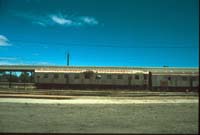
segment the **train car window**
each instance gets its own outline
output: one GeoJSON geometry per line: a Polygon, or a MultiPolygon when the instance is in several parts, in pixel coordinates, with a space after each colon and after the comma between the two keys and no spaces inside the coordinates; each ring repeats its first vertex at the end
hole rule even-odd
{"type": "Polygon", "coordinates": [[[198,79],[196,77],[192,77],[192,80],[195,81],[198,79]]]}
{"type": "Polygon", "coordinates": [[[59,75],[58,74],[54,74],[54,78],[59,78],[59,75]]]}
{"type": "Polygon", "coordinates": [[[119,75],[118,74],[117,79],[123,79],[123,75],[119,75]]]}
{"type": "Polygon", "coordinates": [[[85,75],[85,79],[90,79],[90,75],[86,74],[85,75]]]}
{"type": "Polygon", "coordinates": [[[107,75],[107,79],[112,79],[112,75],[108,74],[110,75],[107,75]]]}
{"type": "Polygon", "coordinates": [[[171,81],[171,77],[168,77],[168,80],[171,81]]]}
{"type": "Polygon", "coordinates": [[[79,74],[75,74],[74,79],[79,79],[80,78],[79,74]]]}
{"type": "Polygon", "coordinates": [[[48,78],[48,74],[44,74],[44,78],[48,78]]]}
{"type": "Polygon", "coordinates": [[[84,75],[85,79],[90,79],[94,74],[94,72],[92,71],[88,71],[84,72],[84,75]]]}
{"type": "Polygon", "coordinates": [[[187,77],[184,76],[183,78],[182,76],[182,80],[185,81],[187,80],[187,77]]]}
{"type": "Polygon", "coordinates": [[[139,75],[135,75],[135,79],[139,80],[139,75]]]}
{"type": "Polygon", "coordinates": [[[96,79],[101,79],[101,75],[96,75],[96,79]]]}
{"type": "Polygon", "coordinates": [[[64,74],[64,78],[69,78],[68,74],[64,74]]]}

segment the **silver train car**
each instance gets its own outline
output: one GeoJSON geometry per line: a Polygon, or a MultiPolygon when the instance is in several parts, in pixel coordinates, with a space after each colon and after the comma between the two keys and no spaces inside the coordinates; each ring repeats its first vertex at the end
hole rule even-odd
{"type": "Polygon", "coordinates": [[[176,91],[198,91],[199,85],[199,68],[183,68],[161,67],[157,68],[145,67],[89,67],[67,66],[37,66],[17,65],[13,66],[5,65],[0,65],[0,87],[7,88],[25,88],[50,89],[121,89],[142,90],[163,91],[167,90],[176,91]]]}
{"type": "Polygon", "coordinates": [[[112,69],[103,69],[99,68],[95,69],[78,69],[74,68],[60,70],[40,68],[42,69],[36,69],[34,78],[35,82],[37,88],[46,89],[104,89],[122,89],[143,90],[147,89],[151,90],[184,91],[197,91],[199,87],[199,77],[198,70],[188,69],[175,69],[177,68],[171,69],[166,68],[152,69],[116,69],[118,68],[112,69]]]}

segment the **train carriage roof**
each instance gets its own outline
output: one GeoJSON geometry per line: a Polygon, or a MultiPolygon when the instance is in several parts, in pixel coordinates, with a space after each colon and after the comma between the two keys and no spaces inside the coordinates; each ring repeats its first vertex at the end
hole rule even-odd
{"type": "Polygon", "coordinates": [[[0,71],[25,71],[44,72],[65,72],[78,73],[87,71],[91,71],[99,73],[120,73],[124,74],[125,73],[129,74],[136,73],[146,73],[151,72],[154,74],[188,74],[199,74],[199,68],[192,68],[186,67],[188,68],[180,67],[157,67],[114,67],[90,66],[60,66],[36,65],[0,65],[0,71]]]}
{"type": "Polygon", "coordinates": [[[91,69],[69,69],[61,70],[57,70],[53,69],[55,70],[47,69],[49,70],[43,69],[36,69],[35,72],[52,73],[83,73],[88,71],[92,71],[94,73],[105,74],[109,74],[107,73],[112,74],[138,74],[143,73],[141,74],[145,74],[149,73],[141,70],[126,70],[118,69],[120,70],[114,69],[116,70],[108,69],[95,69],[97,70],[91,69]]]}

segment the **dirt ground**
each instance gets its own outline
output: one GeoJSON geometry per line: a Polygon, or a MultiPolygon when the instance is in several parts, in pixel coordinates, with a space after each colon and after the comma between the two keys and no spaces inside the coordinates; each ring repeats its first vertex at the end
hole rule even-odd
{"type": "Polygon", "coordinates": [[[63,104],[56,103],[56,104],[47,103],[49,104],[19,103],[12,103],[0,102],[0,132],[20,132],[31,133],[35,132],[40,133],[154,133],[166,133],[164,134],[173,133],[191,133],[193,134],[198,133],[198,102],[190,103],[170,103],[144,104],[135,104],[131,103],[127,104],[63,104]]]}
{"type": "Polygon", "coordinates": [[[26,97],[21,98],[21,97],[14,98],[12,97],[0,98],[0,103],[23,103],[42,104],[164,104],[168,103],[172,104],[181,103],[198,103],[198,101],[197,97],[193,96],[185,97],[184,98],[180,96],[178,97],[169,97],[171,96],[165,97],[160,97],[156,96],[152,97],[107,97],[89,96],[78,96],[72,97],[74,96],[68,97],[65,99],[61,99],[63,98],[56,100],[58,99],[56,98],[60,96],[56,96],[46,98],[46,95],[39,95],[39,99],[37,94],[36,98],[34,94],[34,96],[30,98],[26,97]]]}
{"type": "Polygon", "coordinates": [[[160,91],[160,92],[145,90],[48,90],[30,89],[26,90],[22,89],[4,89],[0,88],[0,97],[4,96],[4,94],[12,94],[28,95],[46,95],[51,96],[49,95],[56,96],[60,96],[59,98],[66,96],[97,96],[106,97],[104,96],[111,97],[138,97],[157,96],[161,97],[174,96],[198,96],[198,93],[196,92],[168,92],[160,91]]]}

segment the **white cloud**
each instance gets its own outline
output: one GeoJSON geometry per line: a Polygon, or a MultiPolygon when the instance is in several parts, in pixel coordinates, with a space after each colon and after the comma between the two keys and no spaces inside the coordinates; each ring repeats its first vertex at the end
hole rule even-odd
{"type": "Polygon", "coordinates": [[[97,25],[98,23],[98,22],[95,18],[86,16],[82,17],[80,17],[80,21],[81,20],[85,23],[89,25],[97,25]]]}
{"type": "Polygon", "coordinates": [[[57,12],[59,13],[49,14],[42,14],[38,15],[31,13],[18,12],[16,13],[13,12],[13,13],[15,16],[23,18],[29,20],[34,24],[35,24],[46,27],[49,26],[57,26],[55,25],[64,26],[68,26],[72,27],[79,26],[77,27],[88,25],[86,26],[91,26],[98,25],[99,23],[96,18],[89,16],[74,16],[76,15],[70,16],[69,14],[63,13],[57,12]]]}
{"type": "Polygon", "coordinates": [[[97,25],[99,23],[94,17],[84,16],[78,17],[80,16],[74,17],[69,18],[71,17],[64,17],[64,15],[60,14],[59,15],[53,14],[55,15],[50,15],[51,20],[55,23],[60,25],[67,26],[77,26],[92,25],[97,25]]]}
{"type": "Polygon", "coordinates": [[[10,44],[8,39],[6,39],[8,38],[2,35],[0,35],[0,46],[10,46],[12,44],[10,44]]]}
{"type": "Polygon", "coordinates": [[[51,26],[55,25],[66,26],[72,26],[70,27],[78,26],[78,27],[87,25],[90,26],[98,25],[99,23],[94,17],[84,16],[77,16],[69,17],[66,15],[64,15],[60,13],[61,14],[54,14],[47,16],[50,18],[44,17],[39,17],[37,23],[35,24],[38,24],[42,26],[51,26]]]}
{"type": "Polygon", "coordinates": [[[51,15],[50,17],[52,20],[53,21],[58,24],[63,25],[71,25],[72,24],[72,20],[68,19],[63,18],[65,17],[60,17],[56,15],[51,15]]]}

